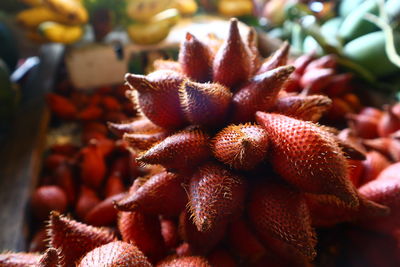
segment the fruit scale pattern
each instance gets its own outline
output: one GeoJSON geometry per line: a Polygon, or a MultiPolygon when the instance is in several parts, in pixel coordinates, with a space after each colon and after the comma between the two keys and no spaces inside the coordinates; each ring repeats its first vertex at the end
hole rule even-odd
{"type": "MultiPolygon", "coordinates": [[[[2,254],[0,258],[0,266],[21,266],[18,262],[31,262],[37,266],[274,266],[312,266],[317,253],[318,237],[314,227],[327,227],[344,222],[367,228],[375,228],[370,219],[383,218],[393,221],[399,220],[386,204],[395,194],[385,195],[386,188],[365,184],[359,191],[353,183],[354,165],[365,158],[364,152],[335,129],[315,123],[330,107],[332,102],[327,96],[288,92],[284,89],[295,68],[287,64],[289,48],[286,42],[268,59],[262,59],[257,50],[255,31],[250,31],[245,39],[240,35],[237,19],[231,19],[228,37],[223,41],[211,36],[204,43],[189,33],[182,43],[178,61],[162,60],[155,61],[155,71],[147,75],[126,74],[126,81],[131,89],[126,93],[143,115],[131,121],[120,123],[109,123],[109,129],[128,143],[138,162],[143,165],[160,166],[152,175],[136,179],[126,195],[113,201],[118,212],[117,230],[86,225],[53,211],[48,224],[49,249],[42,255],[17,253],[2,254]]],[[[377,231],[395,232],[396,225],[384,225],[377,231]]]]}

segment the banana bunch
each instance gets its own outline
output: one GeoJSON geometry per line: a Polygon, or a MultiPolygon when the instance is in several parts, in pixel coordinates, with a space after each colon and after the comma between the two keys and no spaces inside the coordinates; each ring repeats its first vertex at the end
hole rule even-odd
{"type": "Polygon", "coordinates": [[[137,44],[146,45],[159,43],[167,37],[172,27],[177,23],[181,16],[191,15],[197,12],[198,7],[195,0],[127,0],[126,14],[134,22],[127,26],[127,32],[132,41],[137,44]]]}
{"type": "Polygon", "coordinates": [[[218,12],[222,15],[228,17],[236,17],[240,16],[251,15],[253,11],[253,1],[251,0],[219,0],[217,4],[218,12]]]}
{"type": "Polygon", "coordinates": [[[88,22],[88,13],[81,2],[81,0],[19,0],[30,6],[30,8],[19,12],[16,17],[17,23],[26,29],[26,34],[27,38],[33,41],[41,43],[48,42],[54,42],[68,44],[73,43],[81,39],[84,33],[83,25],[88,22]]]}

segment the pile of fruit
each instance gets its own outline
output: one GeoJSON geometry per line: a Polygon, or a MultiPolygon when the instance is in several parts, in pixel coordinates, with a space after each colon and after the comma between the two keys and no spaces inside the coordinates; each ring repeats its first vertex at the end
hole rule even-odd
{"type": "Polygon", "coordinates": [[[31,8],[24,10],[17,14],[16,21],[25,29],[27,38],[39,42],[56,42],[68,44],[73,43],[82,38],[84,31],[83,25],[87,23],[88,19],[88,13],[80,1],[72,0],[24,0],[23,2],[31,6],[31,8]]]}
{"type": "Polygon", "coordinates": [[[120,102],[108,100],[111,96],[101,91],[91,98],[71,95],[69,99],[55,95],[48,96],[51,108],[60,118],[84,121],[83,147],[68,154],[62,148],[52,148],[52,153],[46,160],[42,186],[37,189],[32,199],[33,210],[38,219],[51,215],[46,229],[48,249],[43,254],[29,253],[10,253],[0,255],[1,266],[21,266],[29,264],[38,266],[197,266],[399,266],[399,253],[400,184],[397,175],[398,163],[393,151],[400,127],[399,105],[389,107],[384,111],[366,107],[357,115],[348,115],[350,129],[342,131],[316,123],[332,106],[329,96],[318,94],[336,86],[331,80],[320,87],[304,78],[308,72],[320,71],[310,57],[303,69],[288,65],[288,47],[286,43],[268,59],[261,58],[257,48],[255,31],[250,31],[245,38],[240,35],[236,19],[231,19],[227,40],[210,39],[201,41],[189,32],[182,43],[177,61],[159,60],[155,62],[155,71],[147,75],[127,74],[125,78],[129,88],[125,94],[140,111],[140,115],[130,121],[119,117],[109,124],[109,129],[123,140],[116,143],[110,140],[102,125],[89,120],[111,120],[87,109],[97,107],[106,114],[114,112],[120,102]],[[80,191],[74,202],[62,183],[65,169],[69,169],[69,179],[79,183],[80,191]],[[63,215],[68,204],[73,218],[63,215]],[[303,89],[292,89],[298,81],[303,89]],[[120,193],[131,182],[128,192],[120,193]],[[57,201],[45,201],[53,196],[57,201]]]}

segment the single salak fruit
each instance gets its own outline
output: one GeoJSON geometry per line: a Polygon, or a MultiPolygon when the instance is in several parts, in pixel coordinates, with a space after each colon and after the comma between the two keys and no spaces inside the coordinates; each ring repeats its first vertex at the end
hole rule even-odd
{"type": "Polygon", "coordinates": [[[348,168],[346,159],[336,140],[331,133],[327,132],[313,123],[299,120],[278,114],[269,114],[262,112],[257,112],[256,117],[259,124],[267,130],[270,141],[270,147],[269,160],[273,165],[274,170],[284,179],[290,183],[309,193],[334,195],[350,207],[358,207],[358,200],[356,190],[348,178],[348,168]]]}
{"type": "Polygon", "coordinates": [[[391,165],[390,161],[382,154],[377,151],[371,151],[367,152],[366,156],[366,160],[362,161],[363,167],[363,172],[360,179],[360,183],[361,185],[376,179],[381,172],[389,166],[391,165]]]}
{"type": "Polygon", "coordinates": [[[70,219],[61,215],[57,212],[52,212],[50,218],[48,229],[48,234],[50,241],[50,246],[57,249],[59,251],[61,260],[60,264],[63,266],[72,266],[84,255],[91,250],[101,245],[106,244],[115,240],[114,236],[109,230],[90,226],[70,219]]]}
{"type": "Polygon", "coordinates": [[[59,258],[58,251],[54,248],[48,248],[40,260],[38,264],[38,267],[57,267],[59,262],[59,258]]]}
{"type": "Polygon", "coordinates": [[[312,260],[316,255],[315,247],[316,245],[316,235],[311,225],[311,221],[309,211],[303,194],[295,189],[280,182],[270,181],[256,186],[250,196],[250,200],[248,210],[250,221],[262,239],[268,235],[281,239],[307,257],[312,260]]]}
{"type": "Polygon", "coordinates": [[[75,208],[76,215],[81,219],[85,218],[88,212],[94,207],[101,202],[100,198],[98,196],[95,191],[83,185],[82,185],[80,190],[80,194],[77,201],[75,208]]]}
{"type": "Polygon", "coordinates": [[[245,82],[249,79],[252,70],[251,63],[251,51],[242,40],[239,31],[237,19],[231,19],[228,37],[219,49],[215,56],[213,63],[213,81],[228,87],[231,88],[245,82]]]}
{"type": "Polygon", "coordinates": [[[123,183],[122,178],[120,172],[113,172],[107,179],[105,185],[104,191],[104,195],[105,197],[109,197],[113,195],[118,195],[116,194],[122,193],[126,191],[125,185],[123,183]]]}
{"type": "Polygon", "coordinates": [[[209,140],[209,136],[201,130],[197,129],[187,129],[179,132],[166,138],[162,141],[156,144],[140,155],[137,159],[140,162],[151,164],[158,164],[162,165],[166,168],[173,169],[185,169],[205,161],[210,155],[209,140]]]}
{"type": "Polygon", "coordinates": [[[217,126],[225,121],[231,101],[232,94],[228,88],[217,83],[197,83],[186,80],[182,84],[179,90],[180,101],[184,113],[188,121],[194,125],[217,126]]]}
{"type": "Polygon", "coordinates": [[[251,53],[251,58],[252,66],[251,73],[254,74],[260,67],[262,63],[262,58],[258,49],[258,39],[256,30],[252,27],[249,31],[246,39],[246,43],[251,53]]]}
{"type": "Polygon", "coordinates": [[[265,159],[267,152],[269,142],[267,132],[262,128],[260,126],[248,124],[232,125],[225,128],[216,135],[213,140],[212,147],[214,155],[217,159],[235,169],[247,170],[251,170],[259,163],[265,159]]]}
{"type": "Polygon", "coordinates": [[[207,259],[201,256],[188,256],[184,257],[170,257],[160,262],[155,266],[157,267],[212,267],[212,266],[207,260],[207,259]]]}
{"type": "Polygon", "coordinates": [[[113,225],[117,221],[117,217],[118,211],[114,206],[115,202],[120,200],[125,197],[126,193],[122,193],[113,195],[105,199],[92,208],[85,216],[84,222],[90,225],[97,226],[104,226],[113,225]]]}
{"type": "Polygon", "coordinates": [[[135,245],[120,241],[116,241],[100,246],[87,253],[82,259],[77,267],[96,267],[100,266],[115,267],[121,266],[128,267],[151,267],[152,265],[148,260],[144,254],[135,245]]]}
{"type": "Polygon", "coordinates": [[[386,111],[384,112],[382,116],[379,120],[379,122],[377,126],[377,130],[380,137],[387,137],[398,130],[400,130],[400,118],[393,112],[392,107],[386,107],[386,111]]]}
{"type": "Polygon", "coordinates": [[[285,41],[280,47],[279,49],[272,54],[269,58],[265,59],[265,60],[260,67],[257,72],[257,74],[261,74],[263,73],[287,64],[288,56],[290,48],[289,42],[285,41]]]}
{"type": "Polygon", "coordinates": [[[308,121],[316,122],[321,118],[324,113],[328,111],[332,104],[332,101],[329,97],[321,95],[313,95],[309,96],[297,95],[291,95],[278,98],[273,111],[293,118],[308,121]]]}
{"type": "Polygon", "coordinates": [[[20,267],[33,266],[37,266],[41,258],[40,254],[34,253],[15,253],[9,252],[11,253],[6,253],[0,254],[0,266],[5,267],[20,267]]]}
{"type": "Polygon", "coordinates": [[[54,93],[48,93],[46,97],[47,102],[50,107],[51,111],[55,113],[60,118],[68,120],[75,119],[77,115],[78,111],[75,105],[68,99],[64,97],[54,93]]]}
{"type": "Polygon", "coordinates": [[[246,190],[246,183],[243,177],[237,175],[226,169],[222,166],[214,163],[206,163],[198,168],[191,178],[189,184],[189,206],[193,219],[194,223],[199,231],[204,232],[216,228],[218,224],[224,224],[227,219],[231,219],[231,217],[240,213],[243,208],[244,201],[246,190]]]}
{"type": "Polygon", "coordinates": [[[269,111],[274,105],[278,96],[279,91],[282,89],[282,86],[289,76],[294,70],[294,66],[282,66],[252,77],[249,83],[239,89],[233,96],[232,103],[233,113],[232,117],[234,122],[248,122],[254,120],[254,116],[257,111],[269,111]]]}
{"type": "Polygon", "coordinates": [[[94,144],[86,147],[81,150],[82,157],[81,168],[81,178],[84,184],[92,188],[96,189],[100,187],[105,177],[106,171],[106,165],[103,153],[99,146],[94,144]]]}
{"type": "Polygon", "coordinates": [[[134,244],[136,246],[148,257],[150,261],[155,262],[159,260],[165,256],[166,250],[163,238],[161,234],[161,228],[160,221],[157,215],[153,215],[145,214],[140,211],[135,211],[131,212],[120,212],[118,220],[118,228],[121,234],[123,241],[134,244]]]}
{"type": "Polygon", "coordinates": [[[124,77],[129,85],[134,91],[127,92],[132,101],[136,103],[141,112],[153,123],[164,128],[176,128],[185,124],[184,116],[179,104],[178,88],[185,78],[182,74],[172,71],[160,70],[151,73],[145,76],[132,74],[128,74],[124,77]]]}
{"type": "Polygon", "coordinates": [[[184,176],[165,171],[159,173],[152,176],[136,191],[128,194],[129,195],[115,204],[117,208],[122,211],[136,211],[136,210],[155,215],[160,214],[170,216],[179,215],[184,209],[187,202],[187,197],[184,187],[183,189],[184,176]]]}
{"type": "Polygon", "coordinates": [[[208,47],[194,36],[187,32],[185,39],[182,43],[180,47],[178,58],[182,71],[188,78],[194,81],[201,82],[206,82],[211,80],[212,72],[212,54],[208,47]]]}
{"type": "Polygon", "coordinates": [[[63,189],[58,186],[50,185],[45,185],[36,189],[36,190],[33,194],[31,201],[32,209],[34,214],[37,219],[42,220],[47,219],[51,211],[54,210],[61,212],[65,212],[68,203],[66,194],[63,189]]]}

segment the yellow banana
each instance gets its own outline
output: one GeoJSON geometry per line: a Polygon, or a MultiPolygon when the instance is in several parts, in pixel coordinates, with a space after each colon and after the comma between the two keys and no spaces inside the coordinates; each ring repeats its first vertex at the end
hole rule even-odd
{"type": "Polygon", "coordinates": [[[88,13],[87,11],[80,1],[74,0],[43,0],[44,4],[51,9],[56,12],[68,18],[72,21],[76,22],[78,24],[82,24],[87,23],[88,19],[88,13]]]}
{"type": "Polygon", "coordinates": [[[43,0],[19,0],[25,4],[33,7],[34,6],[38,6],[43,5],[43,0]]]}
{"type": "Polygon", "coordinates": [[[47,39],[51,42],[55,42],[59,43],[70,44],[75,42],[81,39],[84,33],[84,30],[82,26],[69,26],[54,22],[45,22],[40,24],[38,29],[41,34],[47,39]]]}
{"type": "Polygon", "coordinates": [[[126,10],[127,14],[130,18],[139,22],[149,22],[153,16],[162,11],[172,6],[173,2],[172,0],[127,0],[127,6],[126,10]]]}
{"type": "Polygon", "coordinates": [[[247,15],[251,15],[253,8],[253,4],[251,0],[220,0],[218,3],[218,9],[219,13],[225,16],[232,17],[247,15]]]}
{"type": "Polygon", "coordinates": [[[195,0],[175,0],[175,8],[183,15],[192,15],[197,12],[198,6],[195,0]]]}
{"type": "Polygon", "coordinates": [[[47,21],[52,21],[61,23],[66,24],[72,24],[70,25],[76,24],[68,18],[57,13],[44,6],[37,6],[39,7],[35,7],[28,9],[22,11],[17,14],[16,19],[17,23],[27,28],[35,28],[41,23],[47,21]]]}
{"type": "Polygon", "coordinates": [[[175,9],[167,9],[153,17],[149,23],[135,23],[128,26],[127,31],[129,36],[133,42],[137,44],[146,45],[155,44],[160,42],[167,37],[172,26],[175,25],[179,18],[179,12],[175,9]]]}

